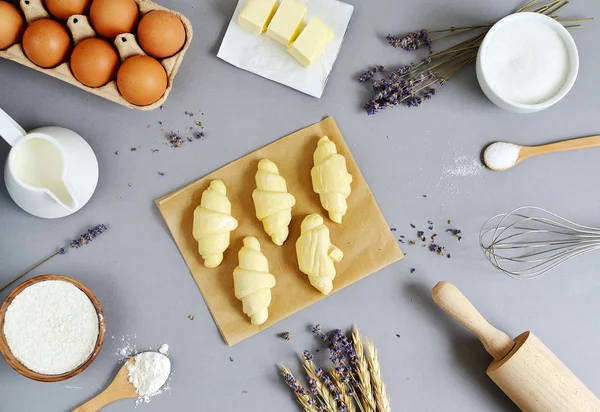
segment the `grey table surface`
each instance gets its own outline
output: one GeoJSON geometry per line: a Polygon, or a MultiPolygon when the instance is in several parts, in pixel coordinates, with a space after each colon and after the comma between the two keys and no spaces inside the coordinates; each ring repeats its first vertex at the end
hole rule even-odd
{"type": "MultiPolygon", "coordinates": [[[[588,254],[535,281],[515,281],[493,270],[478,247],[478,230],[488,217],[527,204],[543,206],[583,224],[600,225],[600,196],[597,183],[600,166],[598,150],[563,153],[529,161],[506,173],[493,173],[478,167],[482,148],[492,140],[507,139],[527,145],[600,132],[597,112],[600,101],[598,75],[600,26],[592,21],[573,34],[580,51],[581,66],[578,81],[568,96],[556,106],[537,114],[522,115],[507,113],[490,104],[478,88],[473,67],[465,68],[436,98],[417,109],[399,108],[371,118],[360,108],[368,94],[354,81],[358,73],[372,64],[400,64],[414,56],[390,48],[383,39],[386,33],[493,21],[519,5],[519,1],[349,1],[357,7],[345,43],[322,98],[318,100],[235,68],[215,57],[236,0],[170,1],[162,4],[186,14],[193,23],[195,35],[164,109],[150,112],[132,111],[11,62],[0,61],[0,106],[27,129],[54,124],[73,129],[85,137],[98,155],[101,173],[97,191],[87,206],[75,215],[59,220],[43,220],[27,215],[12,202],[3,185],[0,190],[0,284],[9,279],[89,225],[105,222],[111,229],[88,246],[50,261],[28,276],[57,273],[75,277],[91,288],[103,304],[108,324],[106,342],[96,362],[82,374],[63,383],[40,383],[25,379],[0,360],[0,408],[1,412],[69,411],[107,386],[121,362],[118,352],[129,344],[141,350],[169,343],[174,367],[170,391],[137,408],[142,411],[297,411],[295,401],[276,372],[280,362],[299,372],[298,355],[303,349],[319,347],[307,328],[315,322],[326,328],[349,328],[353,323],[376,342],[394,411],[513,411],[517,409],[484,374],[490,359],[477,340],[434,306],[430,297],[430,288],[442,278],[456,283],[494,324],[513,336],[531,329],[594,391],[600,394],[597,349],[600,345],[598,254],[588,254]],[[407,258],[298,313],[234,347],[226,347],[153,201],[253,150],[331,114],[336,119],[390,226],[410,238],[416,235],[411,223],[422,227],[431,219],[442,233],[448,219],[465,233],[462,241],[440,234],[452,258],[441,258],[421,248],[408,249],[407,258]],[[200,120],[208,137],[174,150],[164,145],[167,130],[182,130],[200,120]],[[292,332],[289,343],[276,336],[282,331],[292,332]]],[[[575,0],[563,15],[576,17],[600,14],[600,4],[592,0],[575,0]]],[[[105,412],[131,411],[136,405],[131,399],[106,406],[105,412]]],[[[0,143],[0,158],[5,159],[10,147],[0,143]]]]}

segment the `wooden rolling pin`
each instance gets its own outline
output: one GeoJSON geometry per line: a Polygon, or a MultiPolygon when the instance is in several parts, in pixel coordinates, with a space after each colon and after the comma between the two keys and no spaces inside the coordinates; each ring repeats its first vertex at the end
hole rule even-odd
{"type": "Polygon", "coordinates": [[[487,369],[487,374],[522,411],[529,412],[600,412],[600,401],[531,331],[524,332],[513,340],[503,332],[490,325],[460,291],[449,282],[440,282],[433,288],[432,296],[437,305],[477,336],[494,360],[487,369]]]}

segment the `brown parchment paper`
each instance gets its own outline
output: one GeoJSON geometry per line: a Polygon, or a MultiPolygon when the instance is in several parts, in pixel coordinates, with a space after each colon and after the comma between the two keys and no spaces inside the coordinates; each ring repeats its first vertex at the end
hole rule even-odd
{"type": "Polygon", "coordinates": [[[193,276],[226,343],[233,345],[265,329],[292,314],[326,297],[311,286],[306,275],[299,271],[296,259],[295,244],[300,232],[300,223],[305,216],[312,213],[320,213],[330,229],[332,242],[344,252],[344,259],[336,265],[337,273],[332,294],[402,258],[402,253],[376,203],[333,118],[329,118],[292,134],[241,158],[183,188],[155,201],[183,257],[193,276]],[[231,235],[231,244],[221,265],[214,269],[206,269],[197,251],[197,243],[192,235],[193,210],[199,205],[202,193],[213,179],[222,179],[227,188],[227,195],[232,204],[232,215],[239,221],[239,226],[231,235]],[[276,277],[277,284],[272,290],[272,302],[269,308],[269,320],[262,326],[253,326],[242,312],[242,303],[235,298],[232,273],[238,262],[237,252],[241,248],[243,238],[249,235],[257,237],[261,245],[261,249],[268,259],[271,273],[276,277]],[[295,196],[297,205],[293,208],[289,239],[280,247],[274,245],[256,216],[251,194],[255,187],[254,178],[258,163],[261,158],[268,158],[277,164],[288,185],[288,191],[295,196]],[[319,138],[328,135],[346,159],[348,170],[353,176],[352,191],[348,201],[349,208],[341,226],[332,222],[320,204],[318,195],[313,192],[310,174],[313,163],[313,154],[319,138]]]}

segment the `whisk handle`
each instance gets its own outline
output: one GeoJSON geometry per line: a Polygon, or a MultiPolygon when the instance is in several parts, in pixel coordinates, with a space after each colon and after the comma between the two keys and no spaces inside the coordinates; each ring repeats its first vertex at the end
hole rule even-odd
{"type": "Polygon", "coordinates": [[[486,350],[494,359],[499,360],[505,357],[514,346],[514,342],[508,335],[489,324],[465,296],[460,291],[457,287],[448,282],[442,281],[437,284],[433,289],[432,293],[433,299],[439,307],[473,333],[479,338],[486,350]]]}

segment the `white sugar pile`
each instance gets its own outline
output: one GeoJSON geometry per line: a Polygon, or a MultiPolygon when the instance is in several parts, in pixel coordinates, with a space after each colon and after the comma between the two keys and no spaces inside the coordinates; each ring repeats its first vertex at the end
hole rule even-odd
{"type": "Polygon", "coordinates": [[[18,294],[8,308],[5,317],[4,333],[11,352],[22,364],[31,370],[45,375],[58,375],[74,370],[88,360],[94,349],[98,338],[99,328],[99,318],[94,306],[86,294],[72,284],[64,281],[49,280],[36,283],[26,288],[18,294]]]}
{"type": "Polygon", "coordinates": [[[160,347],[159,352],[144,352],[136,355],[127,367],[129,380],[135,388],[140,397],[139,402],[149,402],[150,398],[160,393],[161,389],[165,384],[169,377],[171,369],[171,363],[167,356],[168,345],[164,344],[160,347]]]}
{"type": "Polygon", "coordinates": [[[496,142],[487,147],[484,153],[484,159],[485,163],[490,169],[499,170],[505,170],[515,165],[519,157],[521,147],[512,143],[500,142],[496,142]]]}
{"type": "Polygon", "coordinates": [[[502,27],[491,37],[485,55],[488,60],[487,78],[491,87],[503,98],[513,102],[524,104],[537,104],[548,100],[559,92],[565,83],[569,71],[570,63],[567,49],[560,35],[546,24],[542,22],[533,21],[529,22],[515,21],[502,27]]]}

